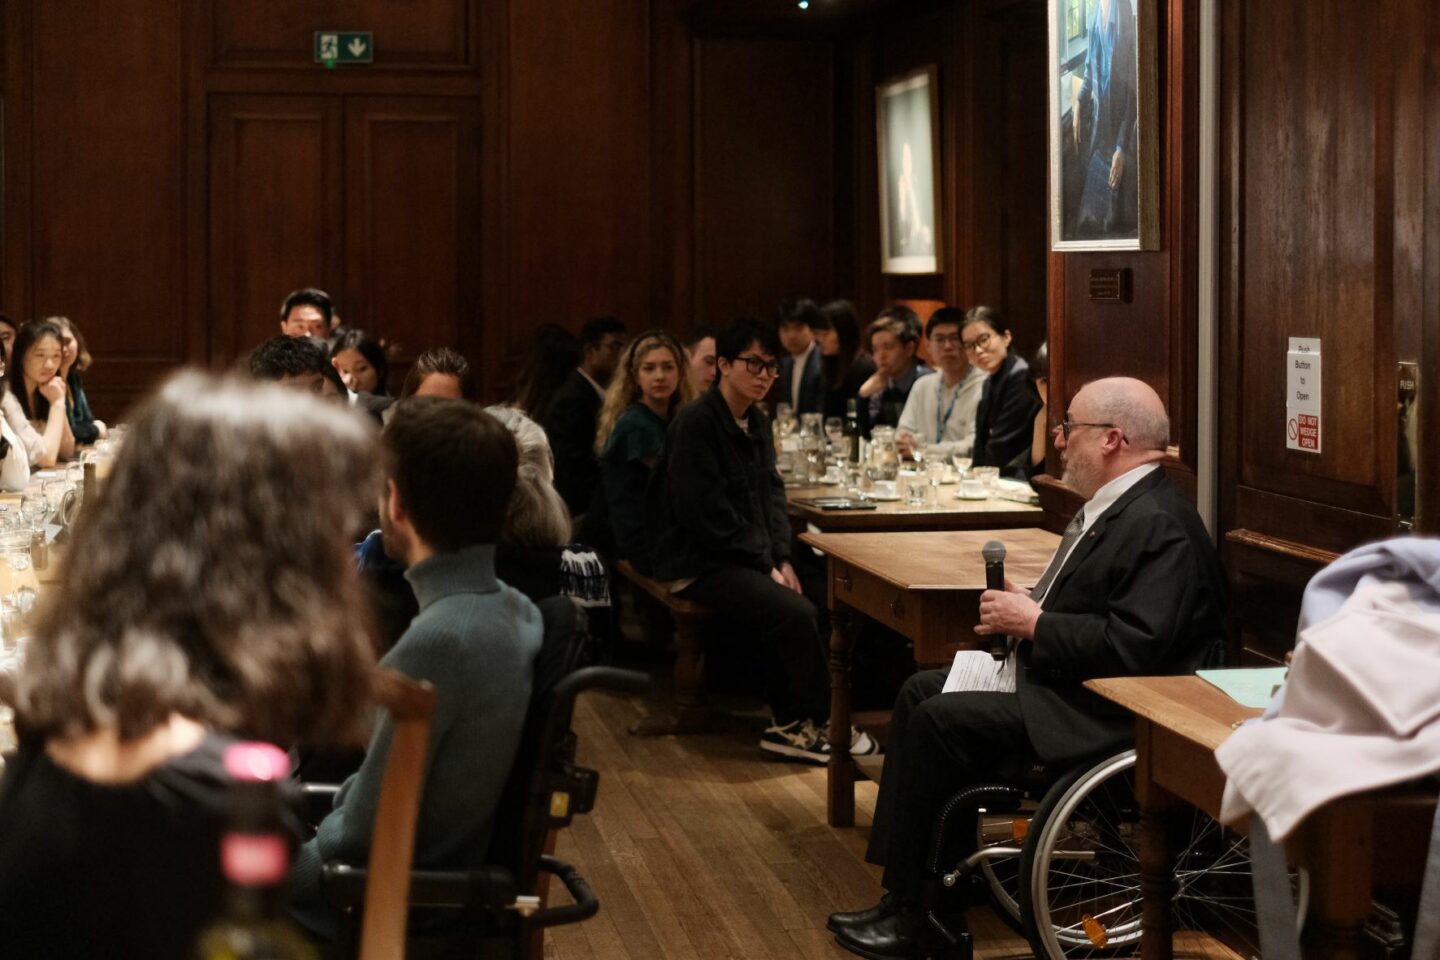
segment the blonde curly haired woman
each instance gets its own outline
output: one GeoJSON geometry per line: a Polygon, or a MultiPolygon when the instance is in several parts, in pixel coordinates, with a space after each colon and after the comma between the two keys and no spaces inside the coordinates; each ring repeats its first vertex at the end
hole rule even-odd
{"type": "Polygon", "coordinates": [[[645,493],[651,473],[663,450],[667,428],[676,410],[696,396],[684,350],[671,335],[658,329],[640,334],[628,348],[606,394],[598,422],[595,450],[600,460],[603,493],[616,554],[644,573],[651,569],[649,548],[645,536],[645,493]]]}

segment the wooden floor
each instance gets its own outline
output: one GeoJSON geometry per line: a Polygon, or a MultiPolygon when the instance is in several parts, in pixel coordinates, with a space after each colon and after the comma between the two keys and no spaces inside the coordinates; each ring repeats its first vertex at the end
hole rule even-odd
{"type": "MultiPolygon", "coordinates": [[[[763,759],[756,746],[763,723],[759,715],[736,719],[732,732],[704,736],[636,738],[624,732],[643,709],[642,703],[602,694],[586,694],[578,704],[575,721],[580,761],[602,773],[597,807],[560,834],[557,854],[576,864],[602,901],[598,917],[547,933],[544,956],[566,960],[658,960],[662,958],[849,958],[823,927],[829,912],[868,906],[880,898],[879,870],[862,862],[877,790],[869,781],[857,786],[857,828],[835,830],[825,825],[824,768],[763,759]]],[[[970,917],[978,957],[992,960],[1031,957],[1029,946],[986,909],[976,909],[970,917]]],[[[1187,939],[1177,943],[1177,956],[1235,956],[1187,939]]],[[[567,901],[562,888],[552,891],[553,902],[567,901]]]]}

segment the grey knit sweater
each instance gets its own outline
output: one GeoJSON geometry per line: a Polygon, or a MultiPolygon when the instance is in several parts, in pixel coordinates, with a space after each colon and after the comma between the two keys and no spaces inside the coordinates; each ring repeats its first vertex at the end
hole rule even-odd
{"type": "MultiPolygon", "coordinates": [[[[433,556],[405,572],[419,602],[419,614],[380,664],[415,679],[431,681],[437,692],[416,838],[415,865],[420,868],[445,868],[479,864],[490,839],[493,817],[518,745],[531,694],[534,661],[542,642],[543,626],[539,610],[524,596],[495,578],[493,545],[484,545],[433,556]]],[[[386,716],[378,724],[360,770],[341,787],[334,810],[321,822],[316,836],[301,849],[291,872],[292,912],[302,924],[321,936],[333,938],[336,920],[319,891],[320,865],[329,859],[361,864],[366,861],[380,787],[394,727],[386,716]]]]}

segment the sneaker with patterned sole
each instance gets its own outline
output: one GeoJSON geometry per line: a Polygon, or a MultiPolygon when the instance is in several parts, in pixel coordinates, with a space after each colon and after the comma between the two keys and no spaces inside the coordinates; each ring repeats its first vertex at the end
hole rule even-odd
{"type": "Polygon", "coordinates": [[[782,756],[820,765],[828,763],[830,746],[824,731],[809,720],[797,720],[783,725],[774,723],[765,730],[760,742],[760,749],[782,756]]]}

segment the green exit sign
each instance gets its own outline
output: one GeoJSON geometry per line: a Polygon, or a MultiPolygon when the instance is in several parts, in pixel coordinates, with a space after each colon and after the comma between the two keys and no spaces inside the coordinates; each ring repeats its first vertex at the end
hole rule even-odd
{"type": "Polygon", "coordinates": [[[369,32],[317,31],[314,35],[314,56],[316,62],[331,66],[338,64],[371,64],[374,59],[374,49],[373,34],[369,32]]]}

